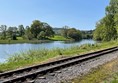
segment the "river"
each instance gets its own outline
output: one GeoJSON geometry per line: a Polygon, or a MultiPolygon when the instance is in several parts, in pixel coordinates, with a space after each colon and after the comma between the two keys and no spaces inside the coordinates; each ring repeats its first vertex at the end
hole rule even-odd
{"type": "Polygon", "coordinates": [[[0,44],[0,62],[5,62],[12,54],[26,51],[30,49],[40,49],[47,48],[45,49],[59,48],[65,48],[78,45],[79,46],[83,44],[88,44],[86,43],[93,44],[97,42],[91,39],[85,39],[77,42],[66,43],[63,41],[55,41],[48,43],[34,44],[30,44],[26,43],[22,44],[0,44]]]}

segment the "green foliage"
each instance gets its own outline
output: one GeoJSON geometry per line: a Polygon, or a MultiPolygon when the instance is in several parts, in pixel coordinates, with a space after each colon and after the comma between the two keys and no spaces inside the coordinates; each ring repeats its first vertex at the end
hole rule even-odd
{"type": "Polygon", "coordinates": [[[40,40],[41,39],[45,39],[46,33],[43,31],[42,31],[38,34],[37,38],[40,40]]]}
{"type": "Polygon", "coordinates": [[[1,39],[6,39],[7,33],[7,26],[5,25],[1,25],[0,28],[1,35],[1,39]]]}
{"type": "Polygon", "coordinates": [[[32,24],[31,25],[30,32],[31,30],[31,32],[34,36],[34,38],[37,38],[38,34],[42,31],[42,23],[38,20],[34,20],[32,24]]]}
{"type": "Polygon", "coordinates": [[[81,38],[81,32],[80,31],[73,28],[71,29],[69,29],[67,33],[67,37],[70,38],[74,39],[75,40],[80,40],[81,38]]]}
{"type": "Polygon", "coordinates": [[[8,38],[11,38],[12,40],[16,40],[17,31],[17,27],[9,27],[7,31],[8,38]]]}
{"type": "Polygon", "coordinates": [[[112,26],[111,22],[112,24],[111,20],[108,19],[108,17],[103,18],[100,22],[101,23],[98,23],[96,27],[97,27],[94,33],[94,39],[96,40],[105,41],[109,41],[113,39],[117,39],[116,38],[117,33],[115,28],[113,27],[115,26],[112,26]],[[110,26],[110,24],[111,24],[111,25],[110,26]]]}
{"type": "Polygon", "coordinates": [[[118,9],[117,11],[118,7],[118,3],[117,5],[118,1],[118,0],[111,0],[110,5],[106,7],[106,16],[97,23],[96,28],[94,34],[94,39],[96,40],[105,41],[109,41],[117,38],[118,33],[117,30],[118,32],[117,28],[118,24],[117,22],[118,22],[117,18],[118,20],[117,14],[118,16],[118,9]]]}
{"type": "Polygon", "coordinates": [[[54,36],[54,32],[52,28],[49,24],[42,22],[43,26],[43,30],[45,33],[45,37],[53,37],[54,36]]]}
{"type": "Polygon", "coordinates": [[[65,25],[61,31],[63,37],[68,38],[67,36],[68,30],[70,27],[66,26],[65,25]]]}
{"type": "Polygon", "coordinates": [[[19,31],[19,36],[23,36],[25,34],[25,30],[23,25],[19,25],[18,27],[19,31]]]}
{"type": "Polygon", "coordinates": [[[41,22],[37,20],[33,21],[33,25],[32,23],[30,30],[31,32],[34,37],[35,38],[42,39],[43,38],[43,39],[47,37],[50,37],[54,35],[54,31],[53,31],[51,26],[49,24],[42,22],[41,22]],[[41,37],[42,35],[43,37],[41,37]]]}
{"type": "Polygon", "coordinates": [[[87,30],[85,31],[81,31],[82,35],[82,39],[92,39],[93,37],[93,30],[87,30]]]}
{"type": "Polygon", "coordinates": [[[70,38],[75,40],[79,40],[83,37],[82,36],[80,31],[75,29],[76,28],[70,28],[67,26],[65,26],[62,30],[62,35],[66,38],[70,38]]]}
{"type": "MultiPolygon", "coordinates": [[[[26,28],[24,28],[24,26],[22,24],[17,27],[11,27],[11,26],[7,28],[7,26],[5,25],[1,25],[0,30],[0,39],[5,40],[17,40],[18,37],[21,37],[26,40],[28,39],[29,40],[38,40],[36,39],[40,40],[45,39],[45,40],[49,39],[56,40],[71,40],[69,39],[75,40],[79,40],[83,37],[82,36],[80,31],[75,29],[76,28],[69,28],[68,26],[64,26],[63,28],[56,29],[58,30],[58,34],[59,36],[63,36],[63,39],[62,37],[60,38],[53,38],[56,32],[56,34],[57,34],[56,30],[54,33],[53,29],[48,23],[42,22],[38,20],[34,20],[31,25],[32,26],[26,26],[26,28]]],[[[89,37],[89,36],[90,35],[86,36],[89,37]]]]}
{"type": "Polygon", "coordinates": [[[33,38],[33,34],[32,34],[29,26],[26,26],[25,36],[24,34],[23,38],[25,39],[32,40],[33,38]]]}

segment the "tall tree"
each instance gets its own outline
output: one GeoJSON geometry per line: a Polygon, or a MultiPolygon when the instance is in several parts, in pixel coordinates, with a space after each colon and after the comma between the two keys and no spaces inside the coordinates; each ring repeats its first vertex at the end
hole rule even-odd
{"type": "Polygon", "coordinates": [[[26,26],[25,34],[25,38],[29,40],[32,40],[33,38],[33,34],[32,34],[29,26],[26,26]]]}
{"type": "Polygon", "coordinates": [[[43,26],[43,28],[42,28],[45,33],[45,37],[49,37],[54,36],[54,32],[52,28],[49,24],[42,22],[43,26]]]}
{"type": "Polygon", "coordinates": [[[111,15],[113,20],[111,21],[115,23],[111,25],[114,26],[117,30],[117,34],[118,32],[118,0],[111,0],[109,6],[106,7],[106,16],[109,15],[111,15]]]}
{"type": "Polygon", "coordinates": [[[17,27],[9,27],[7,31],[8,32],[8,36],[13,40],[16,40],[17,31],[17,27]]]}
{"type": "Polygon", "coordinates": [[[23,25],[19,25],[18,27],[19,31],[19,36],[23,36],[25,34],[25,30],[23,25]]]}
{"type": "Polygon", "coordinates": [[[117,35],[117,32],[113,24],[113,20],[111,16],[109,15],[108,15],[102,19],[96,26],[96,29],[94,33],[94,39],[102,41],[109,41],[113,39],[116,39],[117,35]]]}
{"type": "Polygon", "coordinates": [[[106,16],[97,23],[95,32],[94,33],[94,39],[99,40],[105,41],[109,41],[113,39],[116,39],[117,37],[117,30],[116,30],[118,25],[117,21],[114,20],[118,17],[114,18],[116,17],[114,16],[118,14],[117,8],[118,10],[118,0],[111,0],[109,6],[106,7],[106,16]]]}
{"type": "Polygon", "coordinates": [[[75,40],[79,40],[83,37],[82,36],[80,31],[75,29],[76,28],[72,28],[68,30],[67,35],[68,38],[71,38],[75,40]]]}
{"type": "Polygon", "coordinates": [[[0,27],[0,31],[2,34],[2,39],[6,39],[7,27],[6,25],[1,25],[0,27]]]}
{"type": "Polygon", "coordinates": [[[61,33],[62,31],[62,37],[63,35],[66,39],[67,38],[67,34],[68,30],[70,27],[69,26],[66,26],[62,27],[61,33]]]}
{"type": "Polygon", "coordinates": [[[37,38],[40,39],[45,39],[46,33],[43,31],[42,31],[38,34],[37,38]]]}
{"type": "Polygon", "coordinates": [[[34,20],[32,24],[31,25],[31,29],[30,29],[32,34],[33,34],[36,39],[38,35],[42,30],[42,26],[43,26],[41,22],[38,20],[34,20]]]}

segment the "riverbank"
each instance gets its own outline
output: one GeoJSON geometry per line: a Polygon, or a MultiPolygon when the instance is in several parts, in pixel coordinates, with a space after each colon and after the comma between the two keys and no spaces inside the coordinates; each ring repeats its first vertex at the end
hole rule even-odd
{"type": "Polygon", "coordinates": [[[33,44],[44,43],[51,42],[51,40],[0,40],[0,44],[11,44],[24,43],[35,43],[33,44]]]}
{"type": "Polygon", "coordinates": [[[21,37],[17,37],[17,40],[0,40],[0,44],[11,44],[24,43],[35,43],[33,44],[41,43],[45,43],[53,41],[69,41],[73,39],[69,39],[62,37],[64,36],[59,36],[55,35],[54,37],[51,37],[47,39],[43,40],[33,39],[35,40],[28,40],[24,39],[21,37]]]}
{"type": "Polygon", "coordinates": [[[46,62],[53,61],[51,60],[56,60],[61,58],[70,57],[70,56],[83,54],[95,51],[107,48],[115,46],[118,46],[118,42],[117,42],[118,40],[113,41],[107,42],[95,44],[87,44],[79,46],[74,46],[69,48],[65,48],[61,49],[62,48],[48,49],[44,49],[30,50],[26,52],[18,53],[20,54],[15,54],[14,57],[9,58],[8,60],[9,61],[5,63],[1,63],[0,66],[0,70],[1,72],[15,69],[24,67],[33,65],[40,64],[46,62]]]}

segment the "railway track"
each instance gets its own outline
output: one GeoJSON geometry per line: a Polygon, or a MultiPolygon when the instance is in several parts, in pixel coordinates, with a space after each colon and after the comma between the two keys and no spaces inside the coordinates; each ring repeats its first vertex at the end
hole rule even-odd
{"type": "Polygon", "coordinates": [[[26,83],[30,83],[34,82],[34,79],[38,77],[40,77],[44,75],[45,75],[50,72],[50,73],[63,68],[76,64],[80,63],[87,60],[100,56],[104,55],[105,54],[111,53],[115,51],[118,51],[118,47],[113,47],[111,48],[110,48],[94,52],[90,53],[77,56],[67,58],[51,62],[43,64],[32,66],[25,68],[15,70],[2,73],[0,73],[0,83],[21,83],[25,82],[26,83]]]}

